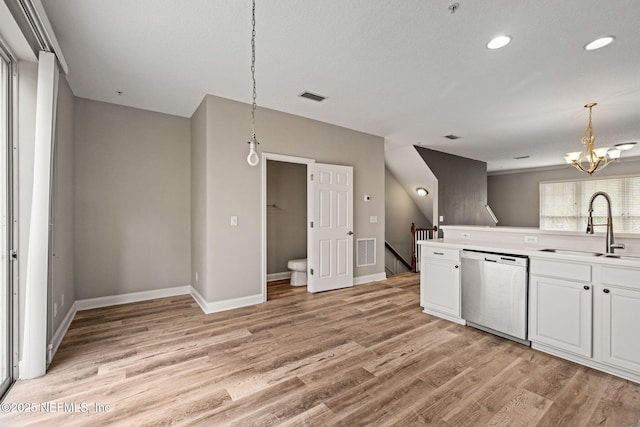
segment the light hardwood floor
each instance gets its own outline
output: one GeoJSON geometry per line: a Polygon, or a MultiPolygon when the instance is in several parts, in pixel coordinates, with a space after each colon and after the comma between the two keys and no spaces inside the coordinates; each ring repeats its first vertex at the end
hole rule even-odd
{"type": "Polygon", "coordinates": [[[269,303],[209,315],[205,315],[188,295],[78,312],[46,376],[38,379],[17,382],[6,398],[4,404],[55,402],[76,406],[77,413],[67,413],[62,405],[57,412],[0,414],[0,425],[92,426],[109,425],[276,425],[343,426],[412,425],[459,426],[508,425],[567,426],[607,425],[612,426],[640,426],[640,386],[468,327],[457,325],[422,313],[418,303],[419,276],[406,273],[381,282],[313,295],[282,282],[269,287],[269,303]],[[97,414],[95,404],[102,405],[103,412],[97,414]]]}

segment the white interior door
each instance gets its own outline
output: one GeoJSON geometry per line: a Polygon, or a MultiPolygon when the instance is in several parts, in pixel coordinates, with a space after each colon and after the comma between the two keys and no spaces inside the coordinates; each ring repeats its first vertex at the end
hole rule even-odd
{"type": "Polygon", "coordinates": [[[311,221],[309,225],[308,248],[309,255],[308,262],[308,292],[317,292],[353,286],[353,166],[342,166],[316,163],[309,167],[310,178],[309,185],[311,221]]]}

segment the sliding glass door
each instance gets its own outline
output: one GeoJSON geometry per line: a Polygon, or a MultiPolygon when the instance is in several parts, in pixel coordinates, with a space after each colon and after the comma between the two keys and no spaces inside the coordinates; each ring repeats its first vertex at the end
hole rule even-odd
{"type": "Polygon", "coordinates": [[[10,166],[11,152],[11,86],[12,82],[10,61],[8,56],[2,50],[0,45],[0,125],[0,397],[4,394],[13,381],[12,358],[12,308],[11,261],[10,242],[11,230],[10,199],[12,192],[10,187],[11,183],[11,170],[10,166]]]}

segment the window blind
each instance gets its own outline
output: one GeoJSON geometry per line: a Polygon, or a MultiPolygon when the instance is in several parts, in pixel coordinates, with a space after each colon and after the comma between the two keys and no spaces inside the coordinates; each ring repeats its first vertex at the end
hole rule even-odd
{"type": "MultiPolygon", "coordinates": [[[[596,191],[604,191],[611,197],[614,232],[640,233],[640,176],[573,181],[549,182],[540,182],[540,228],[546,230],[586,231],[589,200],[596,191]]],[[[606,224],[607,216],[607,205],[604,197],[597,197],[594,202],[593,209],[594,224],[606,224]]]]}

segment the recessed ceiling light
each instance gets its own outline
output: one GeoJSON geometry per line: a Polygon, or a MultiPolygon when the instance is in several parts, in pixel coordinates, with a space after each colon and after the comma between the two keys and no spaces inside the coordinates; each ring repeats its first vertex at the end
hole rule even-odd
{"type": "Polygon", "coordinates": [[[510,43],[511,39],[511,37],[506,35],[502,35],[494,38],[487,43],[486,47],[493,50],[501,48],[505,46],[510,43]]]}
{"type": "Polygon", "coordinates": [[[612,36],[607,36],[599,38],[591,42],[584,46],[584,49],[588,51],[593,50],[595,50],[606,46],[610,44],[615,40],[615,36],[611,35],[612,36]]]}
{"type": "Polygon", "coordinates": [[[417,195],[421,197],[426,197],[424,196],[428,195],[428,192],[425,188],[421,187],[420,187],[416,189],[416,191],[417,195]]]}

